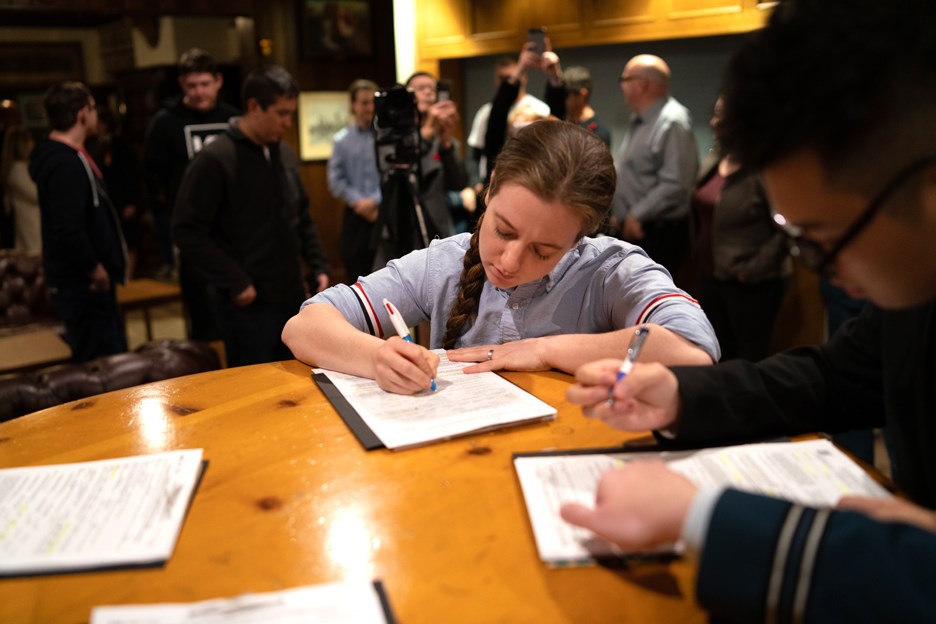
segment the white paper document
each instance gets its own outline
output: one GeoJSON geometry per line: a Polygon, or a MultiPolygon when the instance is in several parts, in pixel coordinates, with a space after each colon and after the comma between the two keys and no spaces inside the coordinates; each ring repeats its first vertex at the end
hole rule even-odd
{"type": "Polygon", "coordinates": [[[437,391],[427,390],[412,396],[390,393],[379,388],[376,381],[326,370],[322,370],[362,419],[387,448],[398,449],[517,423],[556,418],[556,409],[533,396],[493,372],[466,374],[461,370],[472,363],[447,361],[444,350],[436,350],[441,359],[436,379],[437,391]]]}
{"type": "Polygon", "coordinates": [[[812,506],[833,507],[843,495],[886,497],[891,495],[858,465],[826,439],[794,443],[790,442],[759,444],[674,452],[517,456],[514,460],[533,530],[540,558],[551,565],[586,563],[595,557],[624,554],[615,547],[595,537],[590,531],[566,523],[558,514],[562,505],[571,501],[594,507],[597,481],[608,470],[634,460],[659,459],[700,486],[723,486],[785,499],[812,506]]]}
{"type": "Polygon", "coordinates": [[[12,575],[81,570],[115,566],[151,564],[169,560],[201,469],[202,449],[192,449],[109,460],[0,470],[0,575],[12,575]]]}
{"type": "Polygon", "coordinates": [[[175,603],[128,606],[103,606],[93,608],[90,624],[306,624],[312,622],[356,624],[385,623],[392,620],[385,613],[374,585],[369,581],[331,583],[268,593],[248,594],[228,599],[219,599],[190,603],[175,603]]]}

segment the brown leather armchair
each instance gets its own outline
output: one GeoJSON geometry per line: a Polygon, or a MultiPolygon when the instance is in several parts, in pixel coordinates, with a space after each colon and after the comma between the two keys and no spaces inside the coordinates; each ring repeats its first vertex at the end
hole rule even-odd
{"type": "Polygon", "coordinates": [[[0,380],[0,422],[63,403],[114,390],[166,379],[220,368],[219,356],[211,346],[204,342],[176,339],[163,339],[144,344],[133,352],[106,356],[79,365],[69,364],[56,366],[31,373],[15,375],[0,380]]]}

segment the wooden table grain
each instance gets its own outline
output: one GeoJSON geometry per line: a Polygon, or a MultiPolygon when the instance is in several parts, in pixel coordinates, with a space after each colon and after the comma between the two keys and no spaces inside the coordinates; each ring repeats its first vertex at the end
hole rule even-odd
{"type": "Polygon", "coordinates": [[[509,373],[505,377],[559,409],[557,420],[469,436],[406,451],[364,451],[313,382],[307,366],[292,361],[208,372],[118,391],[51,408],[0,425],[0,467],[27,466],[121,457],[175,449],[202,448],[209,463],[170,560],[163,567],[0,580],[0,623],[87,623],[94,605],[193,601],[347,579],[382,579],[398,620],[404,623],[477,622],[699,622],[707,619],[693,599],[694,566],[684,561],[611,569],[596,567],[549,570],[539,559],[511,460],[512,452],[616,445],[629,436],[583,417],[563,396],[571,378],[561,373],[509,373]]]}

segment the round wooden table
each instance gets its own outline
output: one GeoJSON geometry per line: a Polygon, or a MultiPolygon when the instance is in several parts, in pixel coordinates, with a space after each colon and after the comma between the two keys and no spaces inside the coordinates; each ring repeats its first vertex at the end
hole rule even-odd
{"type": "Polygon", "coordinates": [[[621,569],[594,567],[551,570],[539,560],[512,461],[513,452],[620,445],[629,436],[585,417],[564,399],[571,377],[560,373],[507,373],[505,377],[558,409],[557,420],[464,437],[405,451],[365,451],[310,378],[310,369],[296,360],[209,372],[118,391],[44,410],[0,425],[0,467],[27,466],[121,457],[175,449],[202,448],[209,463],[169,562],[162,568],[84,573],[0,580],[0,623],[86,623],[94,605],[193,601],[347,579],[382,579],[397,618],[406,624],[452,622],[702,622],[706,617],[693,600],[694,566],[687,562],[637,564],[621,569]]]}

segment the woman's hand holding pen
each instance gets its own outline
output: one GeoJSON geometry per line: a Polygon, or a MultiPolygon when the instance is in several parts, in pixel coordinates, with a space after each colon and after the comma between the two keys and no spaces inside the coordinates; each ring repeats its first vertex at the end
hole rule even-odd
{"type": "Polygon", "coordinates": [[[436,377],[440,359],[437,355],[421,346],[394,336],[385,341],[377,351],[375,358],[375,378],[378,384],[383,390],[400,394],[413,394],[430,389],[432,380],[436,377]]]}
{"type": "Polygon", "coordinates": [[[627,376],[617,382],[621,360],[604,359],[581,366],[576,370],[576,383],[567,390],[567,397],[571,402],[581,405],[585,416],[600,419],[610,426],[627,431],[644,431],[670,428],[676,422],[680,407],[677,379],[669,369],[659,363],[635,364],[627,376]]]}

